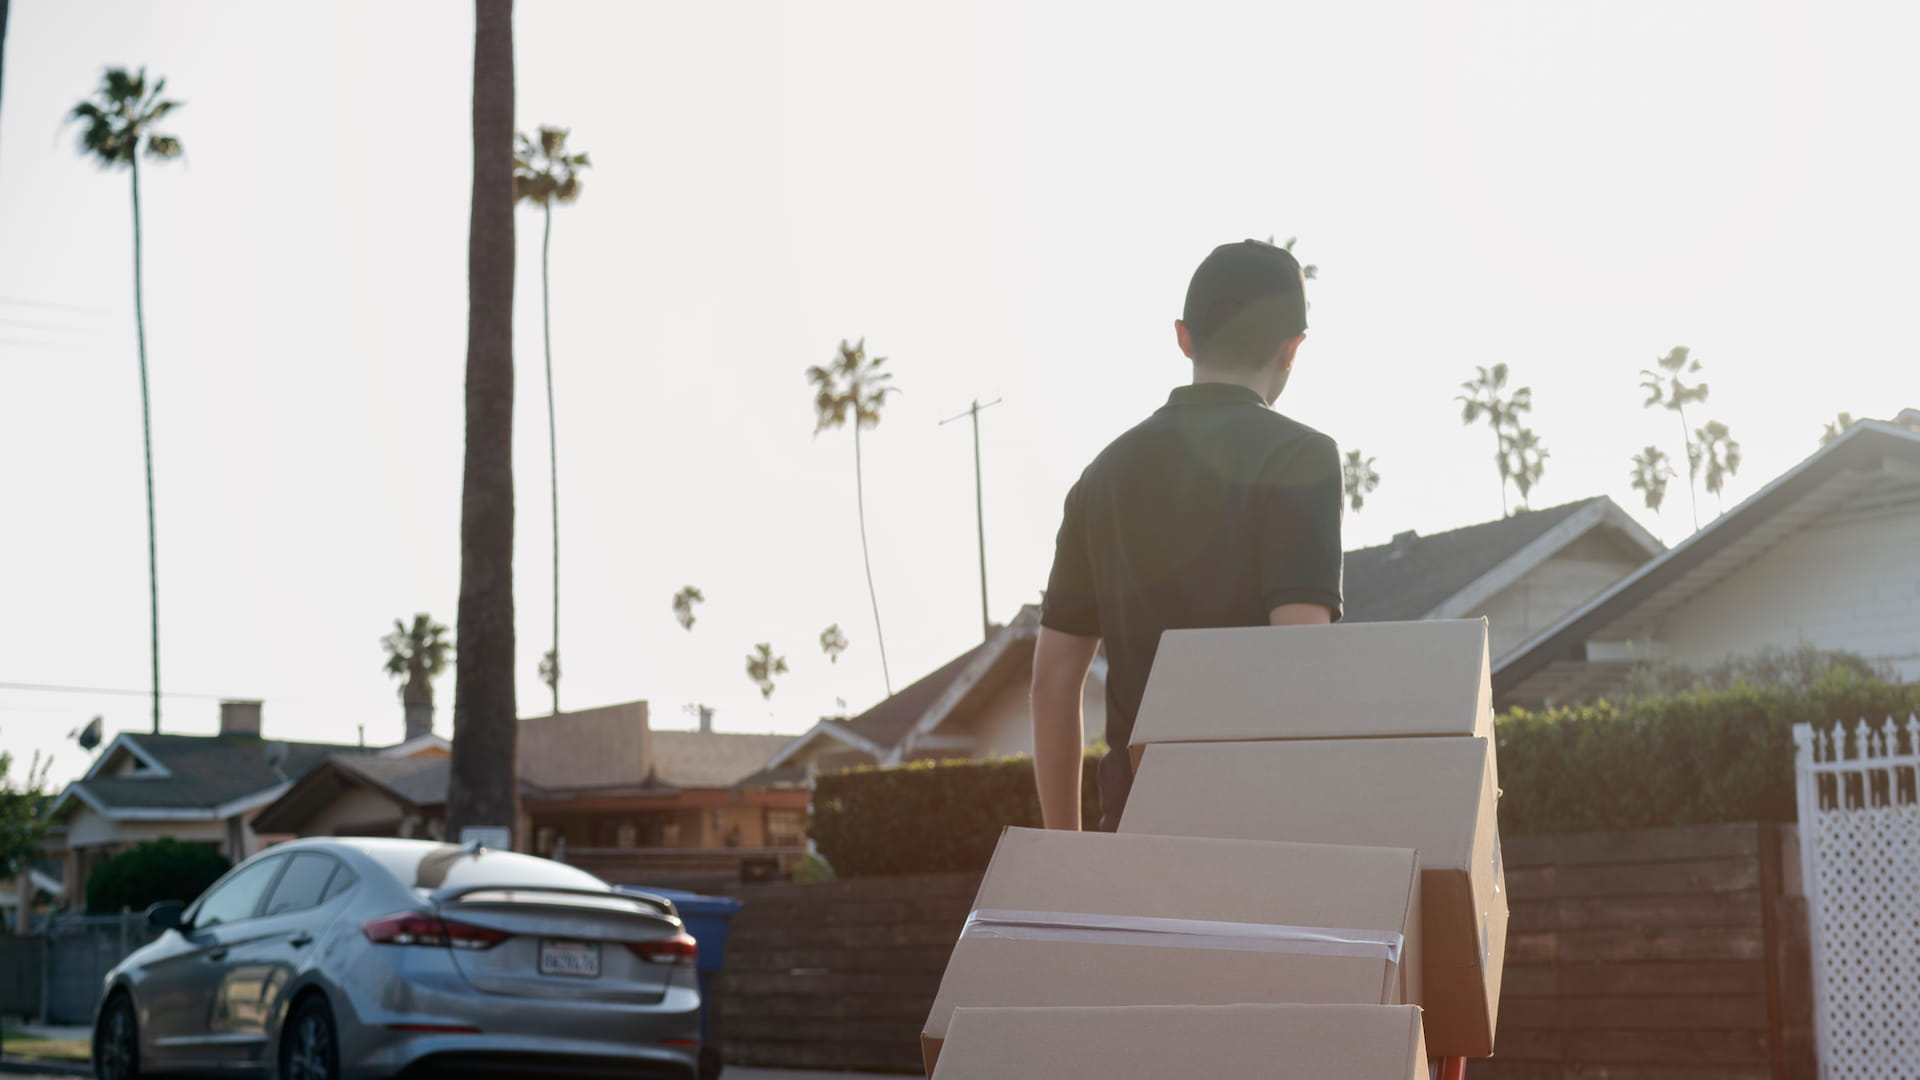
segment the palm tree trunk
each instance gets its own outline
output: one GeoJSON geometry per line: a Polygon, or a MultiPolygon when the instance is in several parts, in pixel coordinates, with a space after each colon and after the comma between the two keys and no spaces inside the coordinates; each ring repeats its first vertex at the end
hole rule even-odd
{"type": "Polygon", "coordinates": [[[458,840],[462,829],[471,826],[518,829],[516,664],[512,562],[514,539],[514,487],[511,456],[514,392],[512,339],[515,244],[513,206],[514,73],[511,0],[476,0],[473,100],[473,175],[469,260],[469,330],[465,395],[465,437],[453,745],[447,812],[448,838],[458,840]]]}
{"type": "Polygon", "coordinates": [[[142,275],[142,250],[138,163],[136,156],[132,161],[132,201],[134,232],[134,291],[141,391],[149,553],[151,672],[151,706],[153,734],[160,734],[160,702],[159,631],[157,596],[157,544],[151,434],[149,385],[145,339],[142,275]]]}
{"type": "Polygon", "coordinates": [[[1505,444],[1496,422],[1493,430],[1496,436],[1496,464],[1500,477],[1500,494],[1502,505],[1502,519],[1508,516],[1507,490],[1508,474],[1505,452],[1505,444]]]}
{"type": "Polygon", "coordinates": [[[863,465],[860,434],[860,424],[857,414],[854,421],[854,441],[856,452],[856,493],[863,558],[876,630],[876,635],[883,671],[883,680],[888,696],[892,696],[890,673],[887,660],[883,633],[871,568],[864,509],[863,465]]]}
{"type": "Polygon", "coordinates": [[[1689,491],[1693,530],[1697,532],[1699,528],[1697,500],[1697,493],[1695,489],[1695,478],[1698,471],[1691,443],[1691,435],[1686,421],[1683,404],[1675,409],[1682,425],[1683,433],[1683,445],[1689,465],[1689,491]]]}
{"type": "Polygon", "coordinates": [[[550,478],[553,574],[552,654],[554,667],[552,682],[552,713],[557,716],[560,711],[558,691],[559,674],[560,580],[557,473],[557,428],[555,419],[554,392],[551,352],[548,262],[551,232],[551,203],[544,207],[545,215],[542,250],[542,293],[543,333],[550,443],[550,478]]]}

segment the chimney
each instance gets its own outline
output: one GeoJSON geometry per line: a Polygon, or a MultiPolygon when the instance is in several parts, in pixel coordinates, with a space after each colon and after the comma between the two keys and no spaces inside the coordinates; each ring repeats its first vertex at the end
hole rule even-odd
{"type": "Polygon", "coordinates": [[[260,738],[262,727],[262,703],[258,701],[229,700],[220,702],[220,736],[225,737],[260,738]]]}
{"type": "Polygon", "coordinates": [[[1413,529],[1393,535],[1389,558],[1400,558],[1409,553],[1418,535],[1413,529]]]}
{"type": "Polygon", "coordinates": [[[698,708],[699,718],[699,732],[704,733],[713,733],[713,717],[715,711],[713,707],[703,705],[698,708]]]}
{"type": "Polygon", "coordinates": [[[405,717],[405,741],[411,741],[432,734],[433,726],[434,706],[430,703],[408,703],[404,705],[405,717]]]}

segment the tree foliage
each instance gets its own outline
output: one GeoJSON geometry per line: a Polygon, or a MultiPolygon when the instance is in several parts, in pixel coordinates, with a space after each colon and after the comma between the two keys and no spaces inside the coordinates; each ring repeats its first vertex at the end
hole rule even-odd
{"type": "Polygon", "coordinates": [[[1839,413],[1833,421],[1828,422],[1825,426],[1820,442],[1823,447],[1836,440],[1859,421],[1850,413],[1844,411],[1839,413]]]}
{"type": "Polygon", "coordinates": [[[104,169],[136,166],[136,156],[143,151],[147,159],[164,163],[184,154],[182,142],[175,136],[160,133],[155,127],[183,103],[162,97],[167,80],[158,77],[149,87],[145,67],[133,73],[124,68],[107,68],[93,97],[76,105],[68,114],[69,122],[80,123],[79,152],[104,169]]]}
{"type": "Polygon", "coordinates": [[[51,761],[35,756],[22,777],[15,779],[11,774],[13,759],[11,754],[0,750],[0,877],[13,876],[38,856],[48,824],[44,817],[47,801],[45,782],[51,761]]]}
{"type": "Polygon", "coordinates": [[[1380,477],[1373,467],[1375,458],[1363,457],[1362,451],[1355,449],[1348,452],[1342,467],[1344,488],[1349,508],[1357,513],[1363,508],[1365,496],[1376,489],[1380,481],[1380,477]]]}
{"type": "Polygon", "coordinates": [[[1459,384],[1465,393],[1454,399],[1462,404],[1462,423],[1470,426],[1484,417],[1496,436],[1496,466],[1499,473],[1503,517],[1507,514],[1507,485],[1511,479],[1519,488],[1523,510],[1530,489],[1541,479],[1547,454],[1534,432],[1522,425],[1520,417],[1531,410],[1531,387],[1519,387],[1506,394],[1509,371],[1505,362],[1490,367],[1476,366],[1477,378],[1459,384]]]}
{"type": "Polygon", "coordinates": [[[1647,508],[1657,513],[1665,497],[1669,479],[1676,475],[1669,462],[1668,454],[1651,444],[1633,458],[1632,487],[1642,492],[1647,508]]]}
{"type": "Polygon", "coordinates": [[[837,663],[838,656],[849,648],[849,641],[838,623],[826,627],[821,633],[819,639],[820,647],[831,663],[837,663]]]}
{"type": "Polygon", "coordinates": [[[396,619],[393,631],[381,639],[386,655],[385,672],[402,681],[401,696],[406,704],[433,704],[432,680],[444,672],[453,646],[447,626],[436,622],[427,613],[417,613],[410,625],[396,619]]]}
{"type": "Polygon", "coordinates": [[[684,629],[690,631],[697,619],[694,610],[695,604],[705,603],[705,597],[700,589],[692,585],[687,585],[673,595],[672,609],[676,619],[684,629]]]}
{"type": "Polygon", "coordinates": [[[760,643],[746,658],[746,672],[749,678],[761,692],[764,699],[770,699],[775,689],[775,678],[789,671],[785,658],[774,655],[770,643],[760,643]]]}
{"type": "MultiPolygon", "coordinates": [[[[1648,392],[1643,408],[1664,408],[1676,413],[1682,428],[1685,457],[1689,466],[1689,495],[1694,528],[1699,528],[1696,482],[1704,468],[1709,474],[1709,490],[1717,496],[1726,478],[1737,472],[1740,461],[1738,444],[1730,439],[1725,425],[1716,421],[1697,431],[1689,428],[1686,417],[1686,405],[1704,403],[1708,398],[1710,388],[1704,380],[1689,384],[1684,377],[1700,374],[1704,368],[1687,346],[1676,346],[1656,361],[1655,368],[1641,370],[1641,388],[1648,392]],[[1718,467],[1705,458],[1703,443],[1710,428],[1717,430],[1718,467]]],[[[1649,508],[1658,509],[1651,500],[1649,508]]]]}
{"type": "Polygon", "coordinates": [[[171,900],[190,902],[232,868],[229,860],[211,845],[161,837],[118,854],[96,866],[88,877],[86,904],[90,913],[108,914],[126,910],[139,911],[156,902],[171,900]]]}

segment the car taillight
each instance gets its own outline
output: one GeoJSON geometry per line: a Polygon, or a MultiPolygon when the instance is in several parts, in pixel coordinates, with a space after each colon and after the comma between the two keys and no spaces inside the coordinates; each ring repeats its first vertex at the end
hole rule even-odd
{"type": "Polygon", "coordinates": [[[370,920],[363,925],[363,931],[371,942],[378,944],[403,945],[480,950],[488,949],[510,938],[510,934],[490,928],[475,926],[416,912],[406,912],[370,920]]]}
{"type": "Polygon", "coordinates": [[[692,967],[696,964],[698,950],[696,940],[691,936],[683,932],[670,937],[640,942],[630,942],[627,947],[642,960],[654,964],[692,967]]]}

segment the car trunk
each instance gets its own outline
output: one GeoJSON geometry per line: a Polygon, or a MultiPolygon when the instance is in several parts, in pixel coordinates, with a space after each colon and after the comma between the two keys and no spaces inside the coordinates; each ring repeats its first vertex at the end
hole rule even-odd
{"type": "Polygon", "coordinates": [[[475,989],[490,994],[548,999],[586,999],[647,1004],[659,1002],[675,978],[692,982],[692,968],[643,958],[634,948],[642,943],[671,938],[683,932],[680,921],[642,901],[544,892],[536,888],[469,890],[437,904],[437,913],[442,919],[512,935],[484,949],[452,948],[455,966],[475,989]]]}

